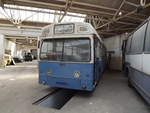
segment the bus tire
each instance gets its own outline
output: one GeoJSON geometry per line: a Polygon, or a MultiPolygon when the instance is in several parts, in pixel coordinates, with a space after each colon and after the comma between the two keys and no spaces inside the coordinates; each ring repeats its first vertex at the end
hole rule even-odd
{"type": "Polygon", "coordinates": [[[124,72],[126,77],[129,77],[129,69],[127,68],[126,67],[124,72]]]}
{"type": "Polygon", "coordinates": [[[129,88],[133,88],[131,81],[128,79],[128,86],[129,88]]]}

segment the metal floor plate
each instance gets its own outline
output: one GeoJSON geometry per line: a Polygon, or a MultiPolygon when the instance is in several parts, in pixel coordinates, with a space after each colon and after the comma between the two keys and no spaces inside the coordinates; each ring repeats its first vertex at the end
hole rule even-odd
{"type": "Polygon", "coordinates": [[[56,91],[55,92],[50,94],[51,95],[44,96],[46,97],[38,100],[41,100],[34,103],[32,104],[39,105],[45,107],[53,108],[57,109],[61,109],[74,95],[77,91],[73,90],[65,89],[60,89],[56,91]]]}

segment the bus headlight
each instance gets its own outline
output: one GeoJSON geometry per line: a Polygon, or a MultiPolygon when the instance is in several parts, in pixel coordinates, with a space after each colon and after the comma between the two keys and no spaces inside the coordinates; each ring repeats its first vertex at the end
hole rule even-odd
{"type": "Polygon", "coordinates": [[[75,71],[74,74],[74,75],[75,78],[79,78],[80,76],[80,72],[79,71],[75,71]]]}

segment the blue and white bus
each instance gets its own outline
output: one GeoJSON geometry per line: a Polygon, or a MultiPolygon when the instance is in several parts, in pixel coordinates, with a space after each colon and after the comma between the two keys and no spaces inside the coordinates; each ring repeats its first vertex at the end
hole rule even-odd
{"type": "Polygon", "coordinates": [[[128,76],[129,80],[129,86],[131,86],[131,85],[135,87],[139,93],[143,96],[146,101],[150,104],[150,18],[149,18],[133,32],[129,35],[126,46],[125,64],[125,70],[128,76]]]}
{"type": "Polygon", "coordinates": [[[40,36],[40,40],[39,65],[39,83],[45,85],[62,88],[66,88],[80,90],[92,91],[98,83],[99,81],[102,77],[102,72],[104,71],[106,56],[106,50],[104,45],[103,42],[94,28],[88,23],[81,23],[75,22],[77,23],[65,23],[53,24],[46,26],[43,30],[41,38],[40,36]]]}

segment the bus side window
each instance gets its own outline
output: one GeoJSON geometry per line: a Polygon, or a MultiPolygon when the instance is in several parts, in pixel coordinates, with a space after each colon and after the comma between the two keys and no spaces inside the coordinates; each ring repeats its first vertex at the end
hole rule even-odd
{"type": "Polygon", "coordinates": [[[145,52],[149,52],[150,54],[150,23],[149,21],[146,34],[145,45],[145,50],[144,48],[145,52]]]}
{"type": "Polygon", "coordinates": [[[140,27],[137,31],[134,32],[132,40],[131,49],[131,53],[135,54],[139,54],[143,52],[143,46],[144,42],[145,30],[147,26],[147,24],[144,24],[144,25],[140,27]]]}

